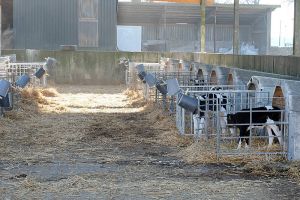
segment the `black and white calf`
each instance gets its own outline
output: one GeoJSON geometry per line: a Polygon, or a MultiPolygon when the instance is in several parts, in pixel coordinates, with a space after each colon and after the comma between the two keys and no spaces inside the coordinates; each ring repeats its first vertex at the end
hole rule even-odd
{"type": "Polygon", "coordinates": [[[278,125],[275,125],[275,122],[279,122],[282,118],[282,113],[280,109],[281,108],[269,106],[264,106],[266,107],[259,107],[255,108],[250,109],[244,109],[234,114],[228,114],[227,116],[227,120],[228,124],[231,124],[236,127],[240,130],[240,136],[239,140],[238,149],[241,148],[242,142],[244,141],[246,142],[245,147],[247,148],[249,144],[249,142],[250,130],[254,128],[262,128],[266,127],[269,137],[269,142],[268,147],[271,147],[272,144],[275,136],[277,137],[280,144],[282,145],[282,133],[279,129],[278,125]],[[250,123],[253,124],[262,124],[260,125],[250,125],[250,123]],[[275,135],[273,136],[272,131],[275,135]]]}
{"type": "Polygon", "coordinates": [[[208,93],[207,95],[198,96],[199,102],[199,107],[200,109],[197,114],[197,112],[193,114],[194,129],[194,133],[197,135],[201,135],[205,125],[205,112],[208,111],[217,111],[217,110],[219,106],[220,119],[220,123],[223,135],[224,134],[225,134],[227,126],[227,117],[226,119],[227,113],[226,109],[227,103],[227,97],[223,95],[219,94],[212,93],[208,93]]]}

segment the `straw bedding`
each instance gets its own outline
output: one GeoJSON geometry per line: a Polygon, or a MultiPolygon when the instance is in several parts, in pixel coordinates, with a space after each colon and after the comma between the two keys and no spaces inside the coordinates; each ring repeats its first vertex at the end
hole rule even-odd
{"type": "MultiPolygon", "coordinates": [[[[0,119],[0,154],[2,162],[6,162],[12,165],[16,163],[23,163],[27,166],[31,166],[56,162],[66,162],[71,163],[80,160],[98,163],[116,163],[128,160],[142,162],[149,159],[153,156],[168,155],[192,165],[229,163],[241,166],[246,173],[270,176],[283,175],[293,177],[300,181],[300,168],[298,163],[286,163],[280,160],[271,160],[263,161],[253,157],[229,157],[217,159],[214,149],[214,141],[193,142],[192,138],[179,136],[173,118],[150,103],[143,102],[141,92],[127,90],[122,92],[125,88],[82,87],[62,86],[56,90],[52,89],[49,91],[30,88],[22,91],[20,102],[16,111],[7,113],[8,117],[0,119]]],[[[54,182],[45,182],[29,177],[23,179],[16,184],[20,197],[24,192],[44,190],[57,192],[70,191],[75,191],[79,189],[87,189],[106,188],[104,184],[93,179],[92,174],[87,174],[83,176],[70,176],[54,182]]],[[[100,178],[111,179],[108,174],[100,178]]],[[[129,173],[127,177],[133,177],[129,173]]],[[[140,170],[137,165],[136,170],[140,170]]]]}

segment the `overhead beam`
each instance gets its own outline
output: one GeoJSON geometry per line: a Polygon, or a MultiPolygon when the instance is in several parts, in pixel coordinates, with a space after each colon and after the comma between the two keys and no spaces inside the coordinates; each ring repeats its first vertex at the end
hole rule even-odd
{"type": "Polygon", "coordinates": [[[293,51],[295,56],[300,56],[300,2],[299,0],[295,0],[294,3],[294,34],[293,51]]]}

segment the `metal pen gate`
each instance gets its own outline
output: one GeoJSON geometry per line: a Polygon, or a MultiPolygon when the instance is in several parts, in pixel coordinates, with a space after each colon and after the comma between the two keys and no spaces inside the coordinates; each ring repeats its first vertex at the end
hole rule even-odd
{"type": "MultiPolygon", "coordinates": [[[[201,96],[211,94],[219,94],[221,90],[222,91],[225,90],[229,91],[234,90],[245,91],[245,86],[243,85],[204,85],[200,86],[181,86],[181,89],[187,94],[200,97],[201,96]],[[215,91],[211,89],[218,89],[218,91],[215,91]]],[[[181,135],[189,135],[197,137],[197,134],[195,134],[193,118],[193,114],[185,111],[182,107],[179,106],[177,101],[176,108],[176,125],[181,135]]],[[[236,96],[240,96],[239,95],[238,93],[234,93],[234,97],[232,99],[234,106],[234,110],[240,109],[239,108],[238,104],[234,101],[236,100],[236,96]]],[[[176,98],[178,102],[178,95],[176,98]]],[[[208,102],[206,105],[208,106],[208,102]]]]}
{"type": "Polygon", "coordinates": [[[216,101],[211,101],[217,103],[214,105],[210,105],[217,109],[210,111],[205,110],[206,114],[204,118],[205,125],[199,127],[203,130],[193,130],[196,121],[198,124],[201,120],[195,120],[195,117],[189,113],[190,117],[187,118],[184,109],[178,110],[176,118],[177,127],[182,135],[188,128],[191,136],[192,135],[198,140],[207,140],[206,144],[210,146],[211,150],[216,152],[217,157],[226,156],[253,155],[277,155],[286,156],[288,149],[288,122],[289,116],[288,112],[284,109],[274,111],[270,110],[258,111],[252,109],[257,107],[270,106],[274,100],[274,97],[270,97],[269,92],[260,92],[244,90],[237,90],[225,91],[219,90],[221,91],[188,91],[189,95],[198,96],[205,95],[207,92],[215,94],[221,94],[227,96],[228,100],[226,104],[227,110],[226,109],[227,114],[241,112],[248,112],[250,116],[249,119],[249,123],[241,124],[227,124],[224,128],[224,120],[226,116],[221,109],[221,105],[216,101]],[[270,149],[265,142],[270,138],[264,134],[265,132],[257,131],[260,129],[250,128],[249,141],[249,147],[245,148],[237,149],[238,140],[240,139],[239,133],[236,128],[235,128],[233,133],[228,130],[227,126],[237,126],[242,125],[253,127],[258,126],[263,127],[263,130],[269,127],[278,127],[278,131],[282,133],[282,145],[273,145],[270,149]],[[269,113],[276,112],[280,112],[281,116],[279,121],[263,123],[252,123],[252,117],[253,113],[258,113],[260,112],[265,112],[269,113]],[[243,109],[249,109],[249,111],[240,111],[243,109]],[[183,127],[188,125],[186,124],[190,124],[189,128],[183,127]]]}
{"type": "Polygon", "coordinates": [[[7,80],[13,83],[15,82],[16,78],[25,74],[28,74],[30,77],[31,81],[31,85],[34,86],[46,87],[47,85],[47,76],[45,75],[40,79],[35,76],[34,75],[37,70],[44,66],[45,63],[39,62],[35,63],[10,63],[7,65],[6,72],[6,76],[7,80]]]}

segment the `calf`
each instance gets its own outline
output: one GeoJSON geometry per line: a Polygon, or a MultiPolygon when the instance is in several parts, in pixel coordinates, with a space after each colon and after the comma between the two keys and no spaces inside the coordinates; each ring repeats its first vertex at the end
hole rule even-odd
{"type": "Polygon", "coordinates": [[[269,137],[269,143],[268,147],[272,147],[271,146],[273,142],[274,138],[272,131],[274,132],[275,136],[277,136],[279,143],[282,144],[282,134],[277,125],[273,124],[275,123],[273,122],[280,121],[281,117],[281,113],[280,108],[277,107],[267,106],[264,107],[252,108],[252,116],[251,123],[256,124],[262,124],[264,125],[254,126],[250,126],[250,109],[244,109],[240,111],[242,112],[238,112],[235,114],[228,114],[227,116],[227,120],[228,124],[235,124],[233,125],[240,129],[240,136],[239,140],[238,149],[241,148],[242,142],[244,141],[246,142],[245,147],[248,147],[249,143],[250,130],[253,128],[262,128],[266,127],[269,137]],[[273,112],[268,112],[268,111],[272,111],[273,112]],[[262,112],[265,111],[267,112],[262,112]]]}
{"type": "Polygon", "coordinates": [[[227,97],[223,95],[219,94],[217,94],[209,93],[209,94],[196,97],[199,99],[200,110],[193,113],[194,131],[195,135],[201,135],[205,124],[205,118],[204,120],[205,115],[205,111],[216,111],[217,109],[217,105],[219,105],[220,111],[219,109],[220,115],[220,122],[223,134],[226,132],[227,118],[226,119],[227,114],[226,107],[227,101],[227,97]]]}

